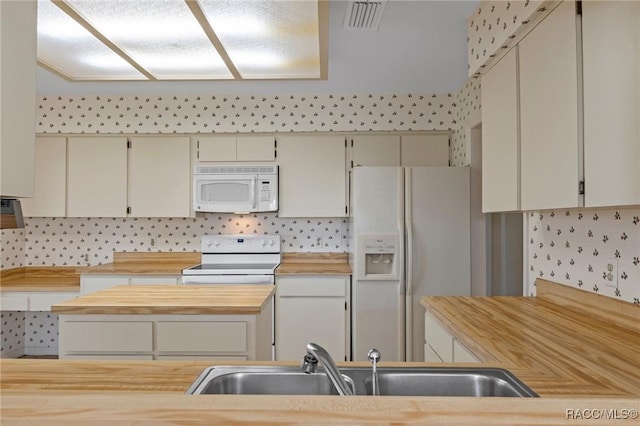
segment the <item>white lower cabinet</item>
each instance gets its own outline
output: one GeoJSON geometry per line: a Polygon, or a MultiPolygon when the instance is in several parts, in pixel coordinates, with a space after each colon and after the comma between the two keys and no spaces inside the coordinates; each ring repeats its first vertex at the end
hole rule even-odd
{"type": "Polygon", "coordinates": [[[177,275],[139,275],[133,276],[129,275],[97,274],[81,274],[80,280],[81,292],[82,296],[88,294],[118,285],[176,285],[181,283],[181,276],[177,275]]]}
{"type": "Polygon", "coordinates": [[[481,361],[457,340],[458,339],[452,335],[433,317],[427,312],[425,315],[425,362],[440,362],[449,363],[456,362],[473,363],[481,361]]]}
{"type": "Polygon", "coordinates": [[[306,352],[306,345],[312,342],[320,345],[326,349],[336,361],[346,360],[350,359],[349,336],[349,312],[350,276],[287,276],[276,278],[276,326],[275,331],[276,351],[276,360],[300,361],[306,352]]]}
{"type": "Polygon", "coordinates": [[[64,301],[76,298],[80,294],[76,292],[37,292],[3,292],[0,298],[0,310],[5,311],[51,311],[51,306],[64,301]]]}
{"type": "Polygon", "coordinates": [[[109,315],[87,314],[60,314],[59,319],[59,355],[61,359],[204,359],[229,360],[263,360],[268,361],[272,359],[272,346],[271,339],[273,304],[269,303],[259,315],[207,315],[113,314],[109,315]]]}

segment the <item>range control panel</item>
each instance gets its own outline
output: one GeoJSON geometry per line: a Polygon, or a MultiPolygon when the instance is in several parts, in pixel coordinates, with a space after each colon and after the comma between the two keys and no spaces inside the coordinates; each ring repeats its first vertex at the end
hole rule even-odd
{"type": "Polygon", "coordinates": [[[256,235],[231,234],[227,235],[203,235],[201,241],[201,249],[202,253],[279,253],[281,248],[281,240],[280,235],[256,235]]]}

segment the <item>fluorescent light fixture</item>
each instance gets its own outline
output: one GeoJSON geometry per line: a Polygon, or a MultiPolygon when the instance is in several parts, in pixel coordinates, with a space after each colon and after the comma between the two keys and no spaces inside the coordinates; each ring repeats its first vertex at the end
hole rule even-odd
{"type": "Polygon", "coordinates": [[[328,3],[314,0],[51,0],[38,0],[38,63],[70,80],[187,80],[242,79],[317,79],[326,75],[326,35],[328,24],[328,3]]]}
{"type": "Polygon", "coordinates": [[[38,5],[38,39],[37,56],[40,64],[58,73],[74,79],[85,80],[98,80],[107,78],[117,80],[146,80],[145,76],[120,56],[107,47],[82,26],[49,1],[40,1],[38,5]]]}

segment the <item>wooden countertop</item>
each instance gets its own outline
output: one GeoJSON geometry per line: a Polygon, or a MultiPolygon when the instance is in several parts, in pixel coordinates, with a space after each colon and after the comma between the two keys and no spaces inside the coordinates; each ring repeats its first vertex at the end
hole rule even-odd
{"type": "Polygon", "coordinates": [[[76,267],[21,267],[7,270],[3,270],[0,276],[0,292],[80,292],[80,277],[76,272],[76,267]]]}
{"type": "Polygon", "coordinates": [[[350,275],[352,271],[348,261],[348,253],[283,253],[281,263],[276,270],[276,276],[293,275],[350,275]]]}
{"type": "MultiPolygon", "coordinates": [[[[331,396],[183,395],[187,388],[206,367],[216,365],[216,361],[90,361],[3,359],[0,363],[2,373],[0,377],[2,410],[1,419],[3,424],[147,424],[230,424],[264,423],[275,424],[390,424],[410,423],[451,425],[584,424],[637,424],[637,418],[592,421],[572,418],[567,415],[568,410],[618,409],[618,413],[636,413],[640,406],[639,398],[509,398],[508,402],[501,398],[374,397],[368,396],[345,397],[331,396]]],[[[217,361],[218,365],[247,364],[239,362],[217,361]]],[[[254,365],[288,364],[284,363],[250,362],[254,365]]],[[[339,365],[368,365],[368,363],[339,363],[339,365]]],[[[398,365],[390,363],[380,365],[398,365]]]]}
{"type": "Polygon", "coordinates": [[[204,286],[194,285],[123,285],[112,287],[52,306],[52,312],[58,314],[217,314],[242,314],[255,315],[260,314],[275,290],[275,286],[269,285],[208,285],[204,286]]]}
{"type": "Polygon", "coordinates": [[[509,369],[541,396],[619,396],[640,398],[640,306],[589,293],[543,280],[537,280],[537,297],[424,297],[421,303],[450,333],[482,360],[509,369]]]}
{"type": "Polygon", "coordinates": [[[201,253],[195,252],[114,252],[113,257],[113,262],[101,265],[77,268],[79,274],[89,274],[158,275],[182,275],[182,270],[201,263],[201,253]]]}

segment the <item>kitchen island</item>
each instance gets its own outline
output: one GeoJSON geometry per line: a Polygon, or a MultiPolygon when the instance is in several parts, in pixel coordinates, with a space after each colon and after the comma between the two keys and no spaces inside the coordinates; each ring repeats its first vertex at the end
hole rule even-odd
{"type": "Polygon", "coordinates": [[[52,306],[52,312],[59,315],[59,351],[61,359],[191,359],[196,358],[246,360],[272,360],[273,296],[275,286],[261,285],[204,285],[194,286],[172,285],[123,285],[109,288],[52,306]]]}

